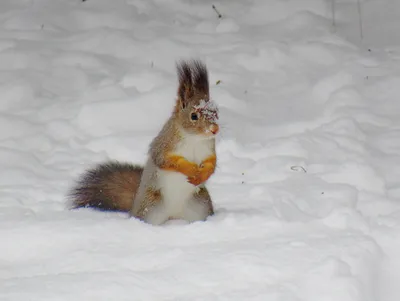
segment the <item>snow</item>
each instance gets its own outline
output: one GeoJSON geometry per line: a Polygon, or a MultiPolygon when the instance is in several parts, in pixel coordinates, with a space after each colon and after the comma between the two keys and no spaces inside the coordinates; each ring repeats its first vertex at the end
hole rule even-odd
{"type": "Polygon", "coordinates": [[[212,100],[205,101],[204,99],[201,99],[199,104],[194,106],[196,112],[199,112],[206,119],[213,122],[217,122],[218,120],[218,108],[215,102],[212,100]]]}
{"type": "Polygon", "coordinates": [[[162,300],[397,301],[400,297],[400,133],[400,38],[400,4],[393,0],[360,1],[362,17],[362,40],[356,1],[334,1],[335,19],[332,23],[332,1],[316,0],[231,0],[227,1],[153,0],[2,0],[0,7],[0,300],[162,300]],[[218,105],[221,129],[217,143],[218,170],[208,183],[217,213],[206,221],[189,224],[177,221],[158,227],[145,224],[122,213],[67,209],[66,194],[78,175],[96,163],[111,159],[136,163],[145,161],[148,145],[173,110],[177,86],[175,62],[186,58],[200,58],[206,62],[210,73],[211,98],[218,105]],[[222,18],[212,9],[214,4],[222,18]]]}

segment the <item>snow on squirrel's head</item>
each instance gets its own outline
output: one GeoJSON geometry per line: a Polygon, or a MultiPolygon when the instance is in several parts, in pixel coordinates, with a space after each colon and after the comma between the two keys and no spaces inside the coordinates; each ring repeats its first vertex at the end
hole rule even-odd
{"type": "Polygon", "coordinates": [[[218,119],[218,108],[214,101],[210,100],[208,74],[205,64],[199,61],[194,60],[189,62],[183,61],[177,64],[177,69],[179,80],[177,100],[174,113],[184,130],[189,133],[210,137],[214,136],[219,132],[218,119]]]}

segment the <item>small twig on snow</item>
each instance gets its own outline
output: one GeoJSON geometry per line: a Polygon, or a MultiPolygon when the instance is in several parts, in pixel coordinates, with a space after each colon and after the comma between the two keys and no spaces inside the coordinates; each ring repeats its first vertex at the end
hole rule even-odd
{"type": "Polygon", "coordinates": [[[303,173],[307,173],[306,169],[304,167],[300,166],[291,166],[291,170],[299,172],[300,171],[305,172],[303,173]]]}
{"type": "Polygon", "coordinates": [[[222,16],[216,8],[215,5],[212,5],[212,7],[217,14],[218,16],[218,18],[222,18],[222,16]]]}
{"type": "Polygon", "coordinates": [[[335,10],[335,0],[331,0],[332,4],[332,22],[333,32],[336,32],[336,25],[335,10]]]}
{"type": "Polygon", "coordinates": [[[360,36],[362,42],[363,39],[363,25],[362,18],[361,5],[360,0],[357,0],[357,7],[359,18],[359,24],[360,36]]]}

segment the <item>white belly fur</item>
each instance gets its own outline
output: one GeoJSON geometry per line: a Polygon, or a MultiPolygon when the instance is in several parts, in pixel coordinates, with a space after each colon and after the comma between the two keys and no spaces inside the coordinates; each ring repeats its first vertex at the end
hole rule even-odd
{"type": "Polygon", "coordinates": [[[187,182],[186,176],[180,173],[175,172],[171,171],[159,170],[159,182],[163,199],[163,204],[164,208],[168,213],[172,217],[178,218],[182,215],[185,208],[188,202],[191,198],[197,187],[187,182]]]}
{"type": "MultiPolygon", "coordinates": [[[[189,201],[191,200],[194,193],[198,188],[195,186],[187,182],[187,177],[181,173],[170,171],[162,170],[158,169],[159,183],[163,198],[163,205],[165,209],[171,217],[179,218],[182,217],[183,212],[189,201]]],[[[199,164],[213,153],[213,141],[209,139],[199,139],[197,136],[185,135],[185,137],[177,146],[174,153],[181,156],[194,163],[199,164]]]]}

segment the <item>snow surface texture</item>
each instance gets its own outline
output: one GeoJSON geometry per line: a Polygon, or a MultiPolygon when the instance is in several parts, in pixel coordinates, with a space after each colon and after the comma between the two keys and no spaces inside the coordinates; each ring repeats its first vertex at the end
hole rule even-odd
{"type": "Polygon", "coordinates": [[[400,301],[400,53],[400,4],[394,0],[360,1],[363,15],[363,40],[360,35],[356,1],[335,1],[336,26],[332,26],[331,0],[231,0],[209,1],[169,0],[1,0],[0,8],[0,300],[14,301],[39,300],[230,300],[307,301],[400,301]],[[218,103],[222,130],[217,147],[219,167],[209,184],[217,213],[207,221],[190,224],[174,222],[161,227],[153,227],[119,213],[106,213],[85,209],[73,211],[66,210],[65,195],[78,175],[89,167],[108,158],[134,162],[144,162],[148,144],[171,113],[176,91],[175,61],[184,58],[204,58],[210,71],[211,97],[218,103]],[[219,19],[211,4],[223,15],[219,19]]]}

